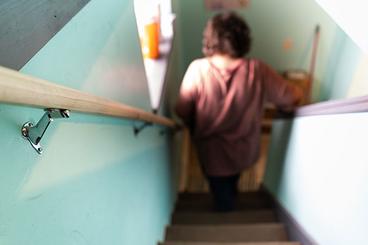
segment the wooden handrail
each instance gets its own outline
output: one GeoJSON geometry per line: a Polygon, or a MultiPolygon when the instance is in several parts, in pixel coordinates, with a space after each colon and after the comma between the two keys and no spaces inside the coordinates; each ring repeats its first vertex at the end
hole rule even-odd
{"type": "Polygon", "coordinates": [[[269,110],[269,113],[271,113],[271,117],[275,119],[289,119],[295,117],[315,116],[320,115],[331,115],[340,114],[355,113],[359,113],[368,112],[368,96],[363,96],[359,97],[344,99],[334,100],[315,103],[302,106],[298,108],[292,113],[283,113],[281,110],[279,113],[275,107],[266,108],[266,114],[269,110]]]}
{"type": "Polygon", "coordinates": [[[158,124],[170,127],[175,127],[175,123],[173,120],[147,112],[143,110],[132,107],[110,100],[73,89],[30,76],[22,74],[16,71],[2,67],[0,67],[0,102],[23,105],[41,108],[51,108],[66,109],[79,112],[124,118],[139,120],[151,123],[158,124]]]}
{"type": "Polygon", "coordinates": [[[295,115],[297,117],[305,116],[326,115],[338,114],[351,113],[368,112],[368,96],[362,96],[362,97],[334,100],[321,102],[300,107],[296,110],[295,115]]]}

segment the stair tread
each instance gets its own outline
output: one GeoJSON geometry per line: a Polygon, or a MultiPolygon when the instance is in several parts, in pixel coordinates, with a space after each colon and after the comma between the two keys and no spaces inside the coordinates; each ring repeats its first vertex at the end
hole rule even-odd
{"type": "Polygon", "coordinates": [[[166,230],[166,241],[159,244],[162,245],[302,245],[298,242],[288,241],[288,238],[285,227],[282,223],[278,223],[274,208],[273,202],[268,194],[261,191],[253,192],[239,193],[234,212],[224,213],[211,212],[213,205],[212,196],[208,193],[179,193],[178,200],[172,218],[172,224],[166,230]]]}
{"type": "MultiPolygon", "coordinates": [[[[190,202],[186,203],[180,202],[176,204],[175,209],[176,212],[185,212],[189,211],[196,212],[210,211],[213,210],[214,206],[212,200],[211,200],[206,201],[190,202]]],[[[270,203],[265,201],[243,200],[245,201],[237,201],[235,205],[235,211],[257,210],[262,209],[272,208],[274,206],[270,203]]]]}
{"type": "Polygon", "coordinates": [[[271,209],[259,209],[261,210],[247,211],[242,212],[238,211],[226,213],[208,212],[186,212],[186,211],[174,213],[172,217],[172,224],[225,224],[231,224],[254,223],[260,223],[273,222],[277,221],[275,212],[271,209]]]}
{"type": "Polygon", "coordinates": [[[220,243],[214,242],[190,242],[180,241],[176,241],[172,242],[171,241],[162,243],[158,244],[160,245],[302,245],[298,242],[285,241],[279,242],[281,241],[271,242],[218,242],[220,243]]]}
{"type": "MultiPolygon", "coordinates": [[[[179,212],[188,211],[198,212],[212,210],[213,206],[212,196],[208,193],[180,193],[179,196],[178,201],[175,207],[175,211],[179,212]]],[[[273,203],[269,196],[263,192],[257,191],[259,192],[249,192],[239,193],[239,194],[236,200],[236,205],[235,209],[239,211],[242,210],[253,210],[269,208],[273,208],[273,203]]]]}
{"type": "Polygon", "coordinates": [[[221,229],[227,229],[225,230],[232,229],[238,229],[254,227],[256,228],[263,227],[283,227],[283,224],[278,222],[264,222],[266,223],[248,224],[242,224],[224,225],[220,225],[202,224],[196,225],[194,226],[185,224],[181,224],[169,225],[168,228],[175,228],[200,229],[212,229],[216,230],[221,229]]]}
{"type": "MultiPolygon", "coordinates": [[[[193,200],[211,199],[211,194],[207,192],[181,192],[183,193],[179,193],[178,198],[180,201],[193,200]]],[[[249,192],[240,192],[237,196],[241,199],[245,198],[248,199],[254,199],[265,198],[269,199],[269,195],[265,192],[261,191],[251,191],[249,192]]]]}
{"type": "Polygon", "coordinates": [[[288,241],[284,225],[280,223],[262,223],[260,224],[253,224],[231,225],[172,225],[167,228],[166,233],[166,241],[192,241],[215,242],[234,242],[257,241],[288,241]]]}

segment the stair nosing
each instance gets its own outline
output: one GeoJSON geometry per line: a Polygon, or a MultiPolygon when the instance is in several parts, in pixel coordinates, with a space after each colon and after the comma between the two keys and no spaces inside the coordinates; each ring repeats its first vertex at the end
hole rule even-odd
{"type": "Polygon", "coordinates": [[[168,225],[168,229],[170,227],[186,228],[187,227],[192,229],[197,228],[209,227],[214,226],[217,228],[221,228],[221,226],[226,227],[227,230],[230,226],[234,226],[238,228],[241,227],[245,227],[264,226],[271,226],[269,227],[277,226],[281,226],[285,227],[285,225],[283,223],[279,222],[261,222],[263,223],[237,224],[229,225],[225,224],[221,225],[222,224],[217,225],[207,224],[197,224],[193,225],[189,224],[172,224],[168,225]]]}

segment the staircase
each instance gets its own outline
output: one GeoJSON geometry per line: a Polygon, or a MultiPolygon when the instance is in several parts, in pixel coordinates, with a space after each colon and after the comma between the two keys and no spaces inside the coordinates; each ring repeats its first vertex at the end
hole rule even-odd
{"type": "Polygon", "coordinates": [[[166,233],[165,241],[158,245],[302,245],[298,242],[293,242],[289,241],[284,225],[278,222],[271,200],[267,194],[263,192],[248,192],[239,194],[236,211],[227,213],[219,213],[211,212],[212,208],[212,203],[211,196],[207,193],[186,193],[180,194],[172,219],[172,224],[167,228],[166,233]]]}

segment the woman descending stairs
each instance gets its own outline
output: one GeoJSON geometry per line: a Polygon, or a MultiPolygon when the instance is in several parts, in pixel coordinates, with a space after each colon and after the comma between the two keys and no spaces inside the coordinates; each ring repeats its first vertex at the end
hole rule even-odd
{"type": "Polygon", "coordinates": [[[186,193],[180,194],[172,219],[172,224],[167,228],[165,241],[159,245],[300,245],[300,242],[293,242],[289,241],[284,225],[278,222],[271,199],[264,192],[250,192],[239,194],[236,211],[225,213],[212,212],[212,202],[210,194],[204,193],[186,193]]]}

